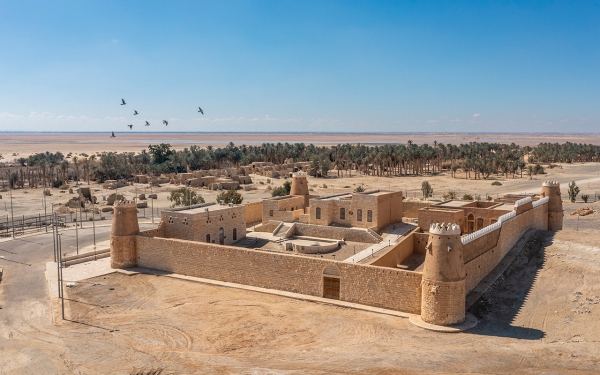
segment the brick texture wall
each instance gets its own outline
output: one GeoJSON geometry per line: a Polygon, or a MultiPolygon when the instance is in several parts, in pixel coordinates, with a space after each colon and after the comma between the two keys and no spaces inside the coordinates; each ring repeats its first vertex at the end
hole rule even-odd
{"type": "Polygon", "coordinates": [[[259,202],[252,202],[243,204],[246,206],[246,224],[250,224],[262,221],[262,216],[263,212],[262,201],[257,201],[259,202]]]}
{"type": "Polygon", "coordinates": [[[367,243],[377,243],[380,241],[366,231],[362,229],[336,227],[308,224],[296,223],[295,227],[296,229],[296,235],[341,240],[339,239],[344,239],[348,241],[351,241],[367,243]]]}
{"type": "Polygon", "coordinates": [[[316,296],[323,296],[323,272],[328,266],[335,265],[340,271],[340,300],[419,314],[421,297],[421,277],[420,273],[341,262],[295,255],[279,254],[247,249],[172,239],[137,236],[138,266],[168,271],[180,274],[316,296]]]}
{"type": "Polygon", "coordinates": [[[532,228],[544,230],[548,229],[548,205],[544,204],[536,208],[530,209],[503,223],[499,231],[496,245],[491,247],[485,251],[481,251],[489,246],[491,241],[487,242],[486,236],[492,238],[496,236],[495,231],[479,239],[467,244],[468,253],[472,255],[479,252],[479,255],[465,263],[467,276],[466,289],[468,294],[504,257],[519,239],[525,230],[532,228]],[[477,243],[482,247],[477,251],[477,243]],[[470,248],[472,243],[476,243],[472,246],[476,249],[470,248]],[[476,242],[480,240],[484,241],[482,242],[476,242]]]}

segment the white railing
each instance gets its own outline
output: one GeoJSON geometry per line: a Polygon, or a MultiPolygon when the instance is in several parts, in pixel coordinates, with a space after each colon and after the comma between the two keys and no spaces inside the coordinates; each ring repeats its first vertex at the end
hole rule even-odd
{"type": "Polygon", "coordinates": [[[532,200],[532,198],[531,197],[527,197],[516,201],[514,205],[514,207],[518,207],[527,203],[531,202],[532,200]]]}
{"type": "Polygon", "coordinates": [[[517,212],[512,211],[499,217],[497,222],[483,228],[468,235],[461,238],[463,245],[473,241],[497,229],[501,228],[503,222],[505,222],[515,217],[517,212]]]}
{"type": "Polygon", "coordinates": [[[461,243],[466,244],[491,232],[501,227],[501,223],[502,222],[498,221],[497,222],[485,227],[466,236],[461,238],[461,243]]]}
{"type": "Polygon", "coordinates": [[[503,215],[502,215],[498,218],[498,222],[501,223],[502,223],[516,217],[516,211],[511,211],[507,213],[503,215]]]}
{"type": "Polygon", "coordinates": [[[549,201],[549,197],[547,196],[545,197],[533,202],[533,206],[534,208],[547,203],[549,201]]]}

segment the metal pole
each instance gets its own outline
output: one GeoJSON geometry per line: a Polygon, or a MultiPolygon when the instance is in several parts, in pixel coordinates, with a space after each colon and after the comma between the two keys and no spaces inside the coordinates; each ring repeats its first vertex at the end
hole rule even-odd
{"type": "Polygon", "coordinates": [[[93,201],[92,204],[92,213],[93,231],[93,239],[94,251],[96,248],[95,231],[95,207],[93,201]]]}
{"type": "MultiPolygon", "coordinates": [[[[83,229],[83,222],[81,208],[81,203],[79,206],[79,217],[81,222],[81,226],[83,229]]],[[[76,215],[77,217],[77,214],[76,215]]]]}
{"type": "Polygon", "coordinates": [[[54,262],[57,262],[56,245],[56,238],[55,227],[53,223],[52,228],[52,232],[53,248],[54,262]]]}
{"type": "Polygon", "coordinates": [[[58,286],[58,297],[61,298],[62,296],[62,288],[60,288],[60,273],[61,259],[62,261],[60,254],[61,251],[60,246],[61,243],[60,238],[61,234],[57,234],[57,280],[59,285],[58,286]]]}
{"type": "MultiPolygon", "coordinates": [[[[12,230],[12,235],[13,239],[15,237],[14,224],[13,204],[12,190],[13,189],[9,190],[10,194],[11,212],[12,230]]],[[[9,188],[10,186],[10,180],[9,182],[9,188]]]]}
{"type": "Polygon", "coordinates": [[[75,211],[75,215],[76,231],[76,252],[78,256],[78,224],[77,215],[77,211],[75,211]]]}
{"type": "Polygon", "coordinates": [[[60,246],[61,251],[59,255],[60,257],[59,267],[60,275],[60,281],[61,299],[62,319],[65,320],[64,301],[63,277],[62,271],[63,267],[62,262],[62,248],[61,244],[62,242],[59,237],[60,242],[60,246]]]}
{"type": "Polygon", "coordinates": [[[45,216],[46,226],[46,234],[48,231],[47,216],[46,201],[46,197],[44,189],[43,191],[43,199],[45,216]]]}
{"type": "Polygon", "coordinates": [[[152,202],[152,209],[151,207],[152,211],[152,222],[154,225],[154,214],[153,203],[154,199],[152,191],[152,186],[151,184],[151,188],[152,202]]]}

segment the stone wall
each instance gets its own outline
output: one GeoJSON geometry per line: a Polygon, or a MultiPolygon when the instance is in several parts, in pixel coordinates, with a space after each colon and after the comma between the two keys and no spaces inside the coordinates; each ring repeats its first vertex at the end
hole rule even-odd
{"type": "Polygon", "coordinates": [[[219,243],[221,228],[223,231],[223,237],[224,244],[230,244],[243,238],[246,236],[246,229],[245,206],[239,205],[240,206],[227,207],[221,210],[210,211],[191,214],[185,210],[179,211],[162,211],[162,215],[161,219],[164,226],[164,238],[175,238],[203,242],[219,243]]]}
{"type": "Polygon", "coordinates": [[[434,204],[430,202],[406,201],[406,200],[402,202],[403,208],[403,215],[404,217],[413,218],[418,218],[418,210],[422,208],[429,207],[433,205],[434,204]]]}
{"type": "Polygon", "coordinates": [[[245,203],[246,209],[246,223],[249,224],[256,223],[262,221],[262,216],[263,212],[262,201],[257,202],[245,203]]]}
{"type": "Polygon", "coordinates": [[[467,293],[477,286],[482,279],[499,263],[527,229],[532,228],[543,230],[548,229],[548,204],[544,204],[534,208],[530,209],[502,223],[501,229],[488,234],[465,245],[465,254],[468,252],[471,256],[479,252],[479,255],[465,263],[467,278],[466,283],[467,293]],[[491,247],[485,251],[481,251],[489,246],[495,235],[495,232],[499,232],[496,245],[491,247]],[[477,250],[478,243],[483,247],[477,250]]]}
{"type": "Polygon", "coordinates": [[[324,259],[285,254],[280,254],[240,248],[187,241],[182,240],[136,236],[138,252],[138,266],[168,271],[180,274],[259,287],[286,291],[315,296],[323,296],[323,281],[324,271],[328,266],[338,267],[340,276],[340,300],[417,314],[420,314],[421,292],[421,273],[334,261],[324,259]]]}
{"type": "Polygon", "coordinates": [[[411,233],[403,237],[388,251],[383,254],[378,256],[375,260],[368,264],[375,266],[393,268],[397,268],[397,265],[402,263],[405,259],[413,253],[414,243],[413,243],[415,238],[411,233]]]}
{"type": "Polygon", "coordinates": [[[333,227],[309,224],[295,223],[296,235],[321,238],[326,238],[339,240],[342,239],[349,241],[368,243],[377,243],[380,241],[365,230],[361,229],[353,228],[333,227]]]}
{"type": "Polygon", "coordinates": [[[293,214],[290,212],[295,211],[302,210],[301,213],[304,213],[304,196],[285,196],[283,197],[276,197],[263,200],[262,205],[262,220],[264,224],[270,220],[276,220],[290,222],[297,220],[300,213],[293,214]]]}
{"type": "Polygon", "coordinates": [[[452,223],[459,224],[462,228],[464,214],[462,210],[453,208],[437,207],[427,207],[418,210],[418,224],[422,231],[425,232],[429,230],[431,224],[440,223],[452,223]]]}

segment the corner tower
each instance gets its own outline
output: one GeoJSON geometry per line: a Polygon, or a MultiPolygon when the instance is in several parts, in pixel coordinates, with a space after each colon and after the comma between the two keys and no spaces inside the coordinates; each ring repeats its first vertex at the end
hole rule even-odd
{"type": "Polygon", "coordinates": [[[292,177],[290,195],[295,196],[304,196],[304,205],[306,208],[309,204],[309,190],[306,173],[294,173],[292,177]]]}
{"type": "Polygon", "coordinates": [[[139,227],[137,215],[138,211],[135,202],[123,200],[115,203],[110,238],[110,246],[111,268],[125,268],[137,266],[137,253],[135,236],[139,233],[139,227]]]}
{"type": "Polygon", "coordinates": [[[560,189],[560,183],[557,181],[545,181],[542,185],[541,198],[547,197],[549,198],[548,205],[548,230],[562,230],[563,216],[563,211],[561,194],[560,189]]]}
{"type": "Polygon", "coordinates": [[[463,323],[465,318],[466,284],[466,273],[464,263],[460,226],[456,224],[432,224],[430,227],[423,272],[422,283],[421,319],[428,323],[438,325],[451,325],[463,323]]]}

